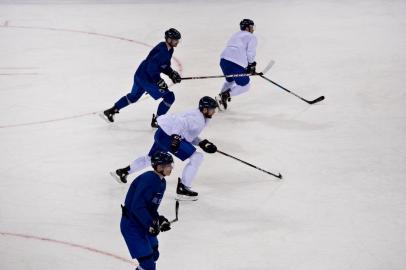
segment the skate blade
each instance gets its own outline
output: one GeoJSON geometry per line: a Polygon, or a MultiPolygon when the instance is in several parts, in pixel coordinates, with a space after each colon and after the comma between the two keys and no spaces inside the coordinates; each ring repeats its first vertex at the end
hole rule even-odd
{"type": "Polygon", "coordinates": [[[121,184],[125,184],[125,183],[121,181],[121,180],[115,172],[109,172],[112,177],[119,183],[121,184]]]}
{"type": "Polygon", "coordinates": [[[222,103],[220,98],[217,96],[216,95],[215,99],[218,104],[218,107],[219,111],[224,111],[225,109],[222,103]]]}
{"type": "Polygon", "coordinates": [[[178,195],[175,198],[176,201],[196,201],[198,200],[198,196],[189,196],[176,194],[178,195]]]}
{"type": "Polygon", "coordinates": [[[110,124],[113,122],[110,122],[106,116],[105,116],[103,112],[101,112],[98,114],[100,118],[104,120],[106,122],[110,124]]]}

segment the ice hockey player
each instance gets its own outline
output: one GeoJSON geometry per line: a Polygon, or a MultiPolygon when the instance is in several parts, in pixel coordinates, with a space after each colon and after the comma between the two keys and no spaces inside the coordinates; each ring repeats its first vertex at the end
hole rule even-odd
{"type": "Polygon", "coordinates": [[[157,120],[159,127],[154,136],[154,143],[148,155],[137,158],[128,167],[117,169],[113,175],[117,180],[126,183],[126,178],[128,174],[141,170],[147,167],[151,164],[151,156],[157,151],[169,151],[184,162],[187,158],[189,161],[184,168],[182,174],[182,178],[178,178],[178,183],[176,192],[179,200],[197,200],[198,193],[191,189],[192,183],[203,160],[203,153],[196,151],[195,145],[199,145],[206,153],[216,153],[217,147],[206,139],[202,140],[198,137],[215,113],[218,106],[217,102],[211,97],[205,96],[200,99],[199,104],[199,108],[188,111],[184,113],[176,114],[168,114],[158,117],[157,120]]]}
{"type": "Polygon", "coordinates": [[[152,116],[151,127],[157,127],[156,122],[156,117],[164,114],[168,111],[175,100],[175,96],[173,92],[169,90],[165,81],[160,77],[160,73],[164,73],[170,77],[173,83],[181,83],[181,78],[179,73],[171,68],[171,58],[174,51],[174,47],[178,45],[181,35],[179,31],[173,28],[171,28],[165,32],[165,42],[161,42],[152,49],[145,60],[140,65],[134,75],[134,80],[131,92],[119,99],[111,108],[104,111],[101,116],[110,122],[114,122],[114,115],[117,113],[123,108],[138,101],[141,96],[146,92],[153,98],[156,100],[161,98],[163,99],[158,106],[157,113],[152,116]]]}
{"type": "MultiPolygon", "coordinates": [[[[254,34],[254,22],[249,19],[243,19],[240,23],[240,30],[231,36],[225,48],[221,54],[220,66],[224,75],[249,73],[254,74],[256,71],[256,64],[255,60],[257,40],[254,34]]],[[[242,76],[244,77],[227,78],[223,86],[219,95],[216,99],[219,103],[221,109],[227,109],[227,102],[231,101],[231,97],[234,96],[239,95],[249,90],[250,84],[249,85],[250,80],[248,76],[242,76]]]]}
{"type": "Polygon", "coordinates": [[[159,256],[157,235],[161,232],[167,231],[171,229],[170,222],[163,216],[158,214],[158,209],[164,194],[166,187],[166,181],[164,177],[171,174],[173,167],[173,158],[169,153],[158,151],[152,155],[151,160],[153,171],[147,171],[135,178],[131,184],[125,199],[125,203],[122,207],[122,216],[120,225],[121,231],[132,258],[138,260],[139,265],[135,270],[155,270],[157,261],[159,256]]]}

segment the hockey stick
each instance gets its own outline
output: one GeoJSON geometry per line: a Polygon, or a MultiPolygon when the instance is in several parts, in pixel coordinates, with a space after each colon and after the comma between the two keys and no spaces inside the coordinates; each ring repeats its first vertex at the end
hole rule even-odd
{"type": "Polygon", "coordinates": [[[217,150],[217,152],[226,156],[232,158],[245,164],[256,169],[273,176],[277,178],[282,179],[282,175],[279,173],[278,175],[271,172],[265,170],[247,162],[240,159],[231,155],[226,153],[219,150],[217,150]]]}
{"type": "Polygon", "coordinates": [[[246,73],[238,74],[222,75],[204,76],[185,77],[181,78],[183,80],[205,79],[216,78],[233,78],[237,77],[254,76],[260,76],[264,74],[269,71],[270,68],[274,65],[275,61],[271,60],[261,73],[246,73]]]}
{"type": "Polygon", "coordinates": [[[266,77],[262,74],[259,74],[259,76],[268,81],[281,88],[282,89],[306,102],[309,104],[314,104],[321,101],[325,99],[325,97],[323,96],[321,96],[313,100],[309,100],[311,101],[305,99],[293,92],[289,90],[275,82],[266,77]]]}
{"type": "Polygon", "coordinates": [[[174,218],[171,222],[170,220],[170,224],[171,224],[178,221],[178,213],[179,205],[179,201],[177,200],[175,204],[175,220],[174,218]]]}

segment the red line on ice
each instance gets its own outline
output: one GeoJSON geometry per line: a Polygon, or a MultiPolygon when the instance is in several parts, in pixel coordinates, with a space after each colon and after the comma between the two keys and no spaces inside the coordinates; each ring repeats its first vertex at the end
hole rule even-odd
{"type": "MultiPolygon", "coordinates": [[[[22,26],[10,26],[7,20],[2,27],[13,28],[29,29],[44,30],[53,31],[66,32],[86,34],[91,35],[109,38],[125,41],[129,42],[148,47],[153,47],[152,45],[132,39],[111,35],[107,34],[78,30],[60,28],[46,27],[22,26]]],[[[96,114],[96,112],[89,112],[91,113],[86,113],[78,115],[71,116],[55,119],[40,121],[31,122],[18,124],[4,125],[0,126],[0,128],[6,128],[24,126],[40,124],[52,122],[61,121],[69,119],[77,118],[89,115],[96,114]]],[[[179,73],[182,75],[183,67],[180,61],[176,57],[172,57],[178,67],[179,73]]]]}
{"type": "Polygon", "coordinates": [[[58,240],[45,237],[35,236],[31,235],[14,233],[4,232],[0,232],[1,235],[6,236],[18,237],[19,238],[36,240],[58,244],[72,247],[77,248],[83,250],[85,250],[102,255],[114,258],[121,261],[135,265],[137,265],[135,262],[131,260],[112,253],[101,250],[83,245],[78,244],[65,241],[58,240]]]}
{"type": "MultiPolygon", "coordinates": [[[[98,36],[110,38],[125,41],[152,48],[153,46],[149,44],[139,41],[132,39],[127,38],[113,35],[94,32],[79,30],[61,28],[45,27],[23,26],[12,26],[8,24],[8,20],[4,25],[4,27],[11,28],[31,29],[44,30],[55,31],[64,32],[79,33],[98,36]]],[[[180,61],[175,57],[173,57],[174,60],[179,69],[179,72],[182,73],[183,69],[183,67],[180,61]]]]}
{"type": "Polygon", "coordinates": [[[0,67],[0,70],[28,70],[37,69],[36,67],[0,67]]]}

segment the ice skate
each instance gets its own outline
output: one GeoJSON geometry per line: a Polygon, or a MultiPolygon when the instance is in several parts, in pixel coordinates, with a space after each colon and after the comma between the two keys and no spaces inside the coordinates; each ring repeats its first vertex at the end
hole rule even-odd
{"type": "Polygon", "coordinates": [[[127,183],[127,179],[126,179],[129,173],[128,172],[130,168],[129,166],[124,168],[118,169],[114,172],[110,172],[110,175],[119,183],[127,183]]]}
{"type": "Polygon", "coordinates": [[[222,110],[226,110],[228,106],[227,102],[231,102],[230,89],[229,89],[225,91],[220,93],[216,98],[216,102],[217,101],[219,105],[219,109],[222,110]]]}
{"type": "Polygon", "coordinates": [[[188,187],[181,183],[181,179],[179,177],[176,191],[177,195],[176,200],[181,201],[196,201],[198,198],[198,193],[192,190],[188,187]]]}
{"type": "Polygon", "coordinates": [[[114,122],[114,115],[117,113],[119,113],[118,109],[116,109],[113,105],[113,107],[104,111],[99,114],[99,116],[103,119],[108,123],[110,123],[114,122]]]}
{"type": "Polygon", "coordinates": [[[157,116],[154,114],[153,114],[151,122],[151,127],[153,128],[157,128],[159,127],[157,121],[157,116]]]}

